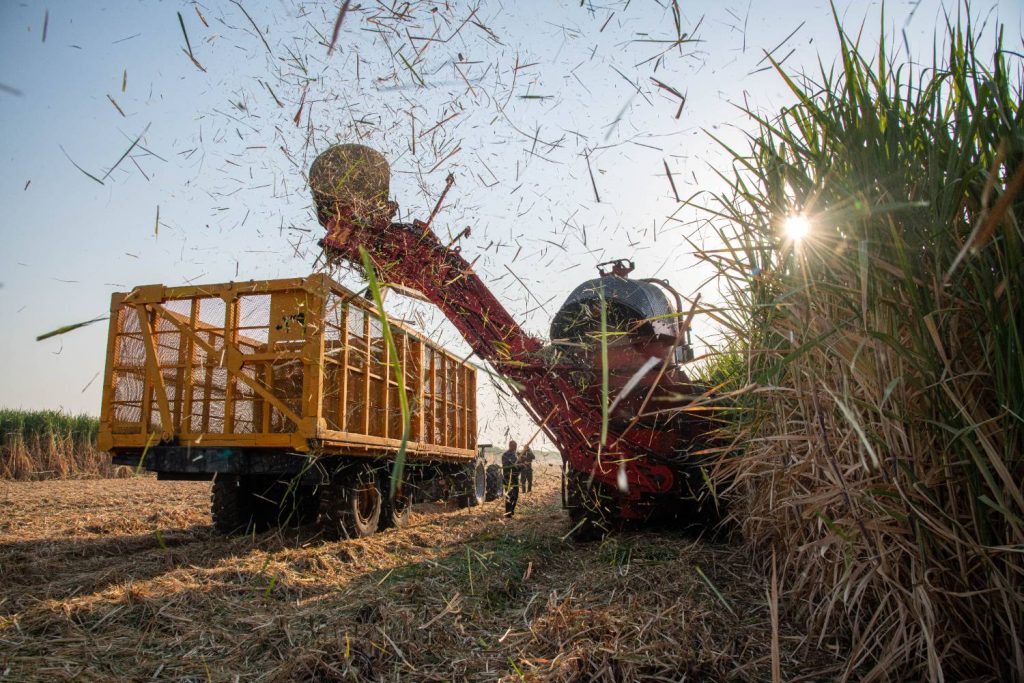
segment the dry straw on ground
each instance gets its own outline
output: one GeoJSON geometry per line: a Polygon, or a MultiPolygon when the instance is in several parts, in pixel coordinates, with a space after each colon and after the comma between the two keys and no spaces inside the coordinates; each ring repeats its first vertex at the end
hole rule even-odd
{"type": "MultiPolygon", "coordinates": [[[[201,482],[161,482],[150,479],[0,483],[0,500],[9,514],[0,523],[0,668],[17,680],[100,679],[249,680],[436,680],[475,681],[770,680],[772,631],[767,584],[751,570],[741,548],[703,543],[674,533],[624,533],[602,544],[577,545],[562,539],[568,527],[559,506],[557,466],[539,468],[535,492],[522,496],[516,518],[503,522],[501,501],[468,510],[418,510],[409,529],[391,530],[366,539],[324,543],[304,528],[235,539],[212,534],[208,517],[209,485],[201,482]]],[[[827,653],[808,651],[783,610],[779,633],[781,670],[791,681],[836,663],[827,653]]]]}
{"type": "Polygon", "coordinates": [[[1024,679],[1024,356],[1024,324],[1019,297],[1024,290],[1024,193],[1024,115],[1020,56],[977,46],[999,40],[992,30],[981,36],[971,25],[950,27],[944,59],[928,70],[897,63],[883,50],[863,53],[845,37],[837,72],[824,71],[816,80],[786,79],[798,102],[775,118],[761,118],[749,152],[737,153],[732,193],[719,198],[724,250],[704,254],[724,274],[734,307],[720,316],[739,339],[731,365],[735,385],[751,387],[726,426],[738,452],[724,464],[721,481],[731,484],[736,516],[755,545],[778,556],[781,590],[818,632],[850,634],[848,667],[866,666],[869,680],[957,680],[977,676],[1002,680],[1024,679]],[[810,233],[799,241],[786,237],[786,217],[800,212],[809,219],[810,233]]]}

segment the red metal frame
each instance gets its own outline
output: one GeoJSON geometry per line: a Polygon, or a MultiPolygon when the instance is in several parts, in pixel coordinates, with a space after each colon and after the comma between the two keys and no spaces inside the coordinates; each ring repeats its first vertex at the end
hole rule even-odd
{"type": "MultiPolygon", "coordinates": [[[[459,247],[450,248],[440,242],[427,223],[416,221],[411,224],[392,223],[388,217],[369,222],[345,213],[323,221],[327,232],[320,244],[328,254],[359,264],[361,247],[368,252],[383,281],[418,290],[447,316],[479,357],[487,361],[508,381],[510,390],[542,428],[573,469],[591,475],[616,497],[621,517],[638,518],[644,514],[644,506],[638,504],[646,497],[670,492],[678,481],[671,461],[679,443],[693,437],[692,430],[672,428],[670,420],[662,420],[662,429],[652,429],[638,424],[626,429],[609,429],[605,446],[598,448],[603,420],[601,413],[559,369],[545,361],[540,340],[524,332],[461,255],[459,247]]],[[[666,398],[657,405],[660,411],[681,403],[680,386],[688,393],[685,377],[662,371],[652,381],[664,383],[666,398]]],[[[391,203],[392,216],[398,205],[391,203]]]]}

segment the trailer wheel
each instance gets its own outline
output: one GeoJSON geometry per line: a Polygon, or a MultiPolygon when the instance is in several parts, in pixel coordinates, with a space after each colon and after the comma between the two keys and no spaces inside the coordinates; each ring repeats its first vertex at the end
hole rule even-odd
{"type": "Polygon", "coordinates": [[[383,497],[381,492],[378,478],[372,468],[363,466],[351,471],[348,476],[338,475],[322,489],[320,503],[320,518],[322,530],[327,537],[332,539],[368,537],[377,531],[380,523],[383,497]]]}
{"type": "Polygon", "coordinates": [[[384,469],[380,478],[383,497],[381,528],[403,528],[408,526],[411,520],[412,501],[411,488],[407,481],[403,480],[396,488],[394,497],[390,497],[390,477],[387,469],[384,469]]]}
{"type": "Polygon", "coordinates": [[[453,489],[455,494],[456,503],[459,508],[474,507],[482,503],[484,495],[478,496],[477,481],[477,474],[479,462],[475,461],[472,465],[458,467],[452,476],[453,489]]]}
{"type": "Polygon", "coordinates": [[[569,535],[575,542],[588,542],[604,538],[610,532],[610,501],[597,482],[589,482],[589,476],[568,468],[565,473],[566,505],[569,517],[570,528],[569,535]]]}
{"type": "Polygon", "coordinates": [[[213,480],[211,510],[214,529],[219,533],[228,535],[246,532],[254,523],[258,527],[264,526],[264,520],[260,519],[251,489],[251,482],[239,475],[219,474],[213,480]]]}
{"type": "Polygon", "coordinates": [[[493,464],[486,468],[485,502],[489,502],[497,499],[501,496],[502,490],[501,465],[493,464]]]}

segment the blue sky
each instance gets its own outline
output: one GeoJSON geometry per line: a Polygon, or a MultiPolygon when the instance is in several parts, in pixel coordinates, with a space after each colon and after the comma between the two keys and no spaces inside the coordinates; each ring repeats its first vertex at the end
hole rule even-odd
{"type": "MultiPolygon", "coordinates": [[[[718,187],[714,171],[728,168],[710,133],[738,146],[751,125],[736,104],[771,113],[791,100],[778,76],[764,67],[766,49],[794,72],[833,62],[837,36],[828,2],[681,2],[680,29],[696,41],[669,48],[677,33],[670,2],[628,2],[413,3],[406,18],[352,3],[330,56],[327,47],[340,3],[242,2],[7,2],[0,4],[0,197],[5,212],[0,225],[0,406],[98,412],[105,329],[102,323],[44,342],[33,341],[38,333],[106,313],[111,292],[146,283],[214,282],[306,274],[314,265],[318,232],[303,174],[317,152],[334,141],[360,141],[381,149],[393,163],[392,193],[410,218],[426,214],[450,171],[458,181],[437,223],[439,231],[474,228],[464,247],[496,294],[534,333],[545,334],[550,316],[575,284],[593,275],[593,264],[615,257],[635,258],[639,275],[668,278],[683,293],[695,293],[707,276],[697,265],[684,236],[701,239],[693,224],[665,219],[678,208],[663,167],[668,163],[681,197],[718,187]],[[687,96],[680,118],[677,99],[650,79],[655,78],[687,96]],[[75,167],[71,160],[104,182],[100,185],[75,167]],[[196,62],[187,56],[182,22],[196,62]]],[[[892,37],[905,33],[913,55],[930,55],[945,5],[935,0],[886,3],[884,24],[892,37]]],[[[481,438],[501,440],[506,423],[518,432],[529,428],[523,418],[500,407],[492,389],[484,387],[481,438]]],[[[1022,6],[1018,1],[974,2],[974,16],[1007,24],[1007,44],[1021,46],[1022,6]]],[[[863,28],[862,42],[877,44],[880,3],[836,2],[848,31],[863,28]]],[[[394,314],[417,320],[432,336],[456,348],[465,348],[452,329],[431,310],[395,300],[394,314]]],[[[705,324],[697,329],[714,345],[712,331],[705,324]]]]}

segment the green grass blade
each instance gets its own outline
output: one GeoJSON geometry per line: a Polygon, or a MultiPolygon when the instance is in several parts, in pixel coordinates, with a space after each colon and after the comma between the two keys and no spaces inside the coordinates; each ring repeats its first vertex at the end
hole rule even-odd
{"type": "Polygon", "coordinates": [[[402,479],[404,469],[407,445],[411,434],[411,415],[401,361],[384,308],[380,289],[376,276],[376,271],[366,250],[360,246],[360,254],[364,271],[380,320],[383,334],[388,351],[389,362],[394,373],[398,387],[399,399],[403,429],[401,443],[395,457],[391,475],[389,496],[393,498],[402,479]]]}

